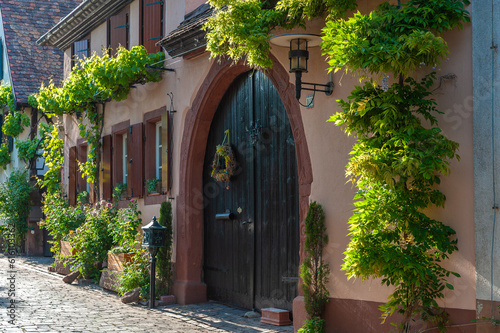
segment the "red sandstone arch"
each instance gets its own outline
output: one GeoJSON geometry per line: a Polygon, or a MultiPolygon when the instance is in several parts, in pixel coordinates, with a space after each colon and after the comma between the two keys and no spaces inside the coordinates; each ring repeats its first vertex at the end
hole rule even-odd
{"type": "MultiPolygon", "coordinates": [[[[179,304],[197,303],[206,301],[206,286],[202,280],[203,258],[203,186],[202,171],[206,145],[212,119],[219,103],[235,77],[250,69],[241,62],[233,66],[229,60],[223,60],[213,64],[203,83],[200,87],[192,105],[186,116],[181,143],[179,193],[177,204],[177,221],[176,258],[174,292],[179,304]]],[[[312,168],[299,105],[295,98],[295,88],[289,81],[289,75],[277,60],[273,57],[273,68],[265,73],[277,90],[285,107],[293,133],[296,149],[299,187],[300,245],[300,257],[302,262],[304,255],[304,221],[307,213],[312,180],[312,168]]]]}

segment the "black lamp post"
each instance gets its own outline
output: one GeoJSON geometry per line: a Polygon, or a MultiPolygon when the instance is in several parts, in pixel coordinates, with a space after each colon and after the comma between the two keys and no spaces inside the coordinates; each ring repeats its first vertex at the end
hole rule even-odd
{"type": "Polygon", "coordinates": [[[334,85],[331,81],[326,84],[322,84],[302,82],[302,73],[308,73],[308,64],[309,54],[308,47],[313,46],[318,46],[321,40],[320,36],[309,34],[299,34],[287,34],[276,36],[271,39],[271,43],[277,46],[289,46],[290,73],[295,73],[295,79],[296,99],[299,100],[301,96],[301,90],[305,90],[317,92],[323,92],[328,96],[332,94],[334,85]],[[322,89],[318,89],[317,87],[322,87],[322,89]]]}
{"type": "Polygon", "coordinates": [[[159,247],[163,247],[165,242],[165,234],[166,228],[160,225],[157,221],[156,216],[154,216],[152,221],[146,226],[142,227],[143,231],[143,237],[142,246],[147,247],[150,254],[150,260],[151,264],[150,271],[150,303],[149,307],[154,309],[155,305],[155,275],[156,255],[158,251],[159,247]]]}

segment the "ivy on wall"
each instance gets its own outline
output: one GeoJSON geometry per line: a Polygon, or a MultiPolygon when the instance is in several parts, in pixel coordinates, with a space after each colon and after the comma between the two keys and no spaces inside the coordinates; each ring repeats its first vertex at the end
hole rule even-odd
{"type": "MultiPolygon", "coordinates": [[[[96,198],[99,194],[99,168],[100,162],[101,140],[106,103],[112,101],[121,101],[127,98],[131,88],[136,84],[144,84],[148,82],[159,82],[162,78],[162,74],[158,71],[148,69],[147,66],[156,64],[164,60],[164,52],[148,54],[144,46],[136,46],[128,50],[121,47],[117,50],[116,55],[112,57],[108,51],[104,49],[102,57],[94,52],[90,57],[80,60],[79,65],[74,67],[72,71],[60,88],[51,83],[40,88],[40,91],[32,96],[32,103],[42,112],[49,117],[60,116],[64,114],[76,115],[81,137],[87,140],[88,146],[87,162],[79,165],[82,176],[95,185],[96,198]]],[[[48,152],[53,148],[50,143],[46,148],[48,152]]]]}
{"type": "Polygon", "coordinates": [[[23,132],[25,127],[29,126],[30,120],[28,116],[21,111],[16,109],[16,107],[11,86],[6,84],[0,85],[0,109],[6,111],[3,117],[2,131],[5,136],[0,143],[0,168],[1,166],[4,170],[11,161],[11,158],[8,140],[8,136],[13,137],[11,138],[17,137],[23,132]]]}
{"type": "Polygon", "coordinates": [[[458,28],[470,20],[465,7],[470,4],[468,0],[411,0],[404,3],[383,2],[369,13],[352,12],[358,4],[354,0],[293,0],[267,1],[209,0],[216,14],[206,23],[207,47],[213,57],[226,56],[236,62],[243,58],[249,66],[256,68],[270,68],[269,43],[274,28],[304,27],[307,20],[319,17],[326,18],[321,45],[323,54],[327,56],[330,71],[342,70],[360,76],[366,80],[365,84],[354,88],[347,100],[338,101],[341,110],[329,118],[347,134],[357,138],[347,168],[347,174],[358,189],[355,199],[354,213],[349,222],[350,240],[342,267],[349,277],[381,278],[382,284],[393,287],[394,291],[382,308],[384,320],[396,311],[403,315],[399,327],[402,332],[409,332],[415,319],[432,320],[444,332],[446,318],[435,300],[444,297],[444,290],[454,288],[447,280],[450,275],[460,276],[444,268],[441,262],[458,249],[454,229],[424,214],[430,206],[444,207],[445,195],[438,190],[442,175],[449,175],[449,161],[457,157],[458,144],[446,138],[438,127],[436,115],[440,113],[431,92],[436,73],[430,72],[421,79],[413,78],[416,70],[425,71],[438,64],[450,52],[442,33],[458,28]],[[381,85],[376,81],[390,73],[396,78],[396,83],[381,85]]]}

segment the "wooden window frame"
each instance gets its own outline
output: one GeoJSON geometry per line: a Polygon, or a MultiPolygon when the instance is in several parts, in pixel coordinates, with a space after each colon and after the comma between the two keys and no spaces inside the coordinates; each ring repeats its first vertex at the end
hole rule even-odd
{"type": "Polygon", "coordinates": [[[75,206],[77,202],[77,172],[78,168],[77,161],[77,145],[69,148],[68,165],[68,191],[69,203],[71,206],[75,206]]]}
{"type": "Polygon", "coordinates": [[[77,140],[77,154],[76,175],[76,191],[77,195],[84,191],[88,191],[88,197],[89,203],[94,203],[97,199],[94,192],[94,184],[89,183],[86,178],[82,177],[82,174],[78,167],[78,163],[84,163],[87,161],[88,151],[88,144],[86,140],[82,138],[77,140]]]}
{"type": "Polygon", "coordinates": [[[160,118],[155,124],[155,169],[156,173],[155,177],[158,179],[162,179],[162,158],[161,154],[162,148],[162,142],[161,138],[162,130],[162,122],[160,118]]]}
{"type": "MultiPolygon", "coordinates": [[[[156,178],[156,157],[157,153],[155,148],[157,147],[156,142],[156,125],[158,122],[162,122],[162,118],[167,112],[165,107],[161,107],[161,108],[148,112],[144,114],[144,135],[145,139],[144,146],[144,170],[145,180],[153,178],[156,178]]],[[[167,194],[162,185],[162,189],[159,195],[154,195],[146,194],[144,200],[144,205],[149,205],[160,204],[167,200],[167,194]]],[[[165,131],[162,131],[162,140],[164,143],[163,136],[165,131]]],[[[162,169],[164,162],[162,158],[162,169]]],[[[162,151],[165,151],[162,146],[162,151]]]]}
{"type": "MultiPolygon", "coordinates": [[[[130,121],[128,120],[112,126],[112,142],[116,143],[113,147],[111,155],[112,175],[112,189],[114,189],[118,184],[122,184],[123,178],[123,161],[122,159],[123,155],[121,142],[124,135],[130,127],[130,121]]],[[[127,188],[127,197],[129,197],[130,193],[127,188]]]]}

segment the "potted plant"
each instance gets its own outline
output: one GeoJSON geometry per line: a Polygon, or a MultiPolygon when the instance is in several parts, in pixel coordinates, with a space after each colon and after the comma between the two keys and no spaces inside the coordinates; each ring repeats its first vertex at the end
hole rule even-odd
{"type": "Polygon", "coordinates": [[[114,271],[119,271],[119,272],[123,271],[125,265],[132,262],[133,253],[128,248],[116,247],[108,251],[107,262],[107,268],[114,271]]]}
{"type": "Polygon", "coordinates": [[[121,184],[117,184],[115,188],[113,190],[113,198],[116,198],[120,200],[125,198],[127,193],[127,184],[125,183],[121,184]]]}
{"type": "Polygon", "coordinates": [[[145,185],[145,187],[149,195],[157,194],[158,195],[160,191],[159,190],[159,186],[161,183],[161,179],[159,178],[153,178],[151,179],[147,179],[145,185]]]}
{"type": "Polygon", "coordinates": [[[137,201],[132,198],[129,202],[129,207],[125,209],[120,209],[116,216],[115,220],[113,222],[113,227],[112,234],[114,246],[108,253],[108,269],[121,272],[126,264],[132,261],[132,254],[138,246],[137,238],[138,232],[138,227],[142,224],[142,220],[140,217],[141,213],[137,208],[137,201]]]}

